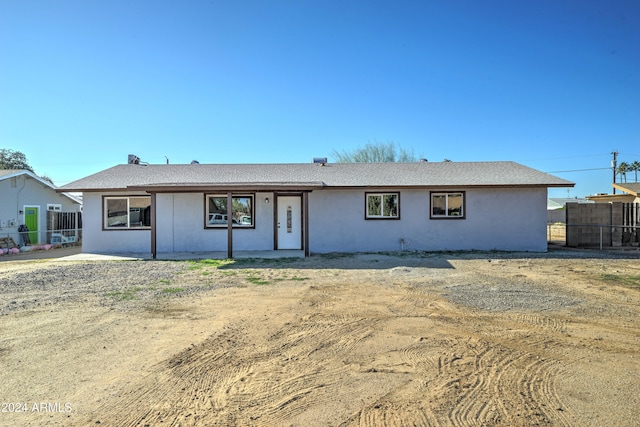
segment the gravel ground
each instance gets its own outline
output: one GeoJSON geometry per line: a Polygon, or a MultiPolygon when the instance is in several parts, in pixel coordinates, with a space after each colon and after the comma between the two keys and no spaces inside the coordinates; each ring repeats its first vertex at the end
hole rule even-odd
{"type": "Polygon", "coordinates": [[[94,297],[102,297],[104,305],[116,299],[125,299],[134,289],[138,298],[153,296],[162,291],[157,285],[169,280],[190,267],[189,263],[169,262],[158,261],[154,262],[134,261],[119,262],[106,261],[102,262],[62,263],[50,264],[38,263],[25,270],[12,270],[0,272],[0,294],[11,295],[11,299],[2,298],[3,303],[0,307],[0,316],[14,311],[84,300],[94,297]]]}
{"type": "Polygon", "coordinates": [[[534,286],[526,282],[519,283],[515,281],[510,283],[468,284],[449,286],[444,296],[455,303],[484,310],[497,312],[512,311],[534,311],[538,312],[553,311],[573,306],[582,303],[581,299],[558,293],[534,286]]]}
{"type": "MultiPolygon", "coordinates": [[[[207,280],[204,288],[202,278],[189,274],[195,263],[187,261],[100,261],[47,263],[34,261],[0,272],[0,293],[6,296],[0,301],[0,316],[14,311],[98,298],[101,304],[119,302],[118,307],[126,309],[127,305],[120,302],[130,299],[138,303],[157,298],[161,294],[169,292],[182,295],[216,287],[227,287],[242,284],[241,280],[207,280]]],[[[363,264],[363,268],[381,269],[398,266],[389,270],[390,274],[429,277],[424,285],[437,287],[443,290],[443,295],[455,303],[479,309],[493,311],[527,310],[548,311],[569,307],[582,303],[579,298],[561,293],[550,287],[541,287],[521,277],[513,277],[507,281],[487,275],[479,275],[477,283],[458,282],[449,274],[433,276],[433,271],[444,271],[451,261],[475,259],[497,263],[501,260],[520,260],[524,263],[531,259],[580,259],[587,260],[594,258],[592,252],[580,251],[557,251],[545,254],[481,253],[471,252],[467,253],[381,254],[343,254],[319,255],[307,259],[265,260],[240,260],[241,265],[260,268],[281,267],[284,262],[289,269],[306,269],[313,268],[336,269],[349,268],[356,262],[363,264]]],[[[597,260],[628,258],[630,253],[619,252],[597,253],[597,260]]]]}
{"type": "Polygon", "coordinates": [[[639,390],[640,253],[555,250],[545,254],[478,252],[354,254],[315,255],[307,259],[167,261],[94,261],[18,260],[0,264],[0,317],[3,333],[0,337],[0,395],[11,402],[69,402],[70,413],[0,413],[0,425],[32,426],[51,425],[342,425],[366,424],[628,426],[636,425],[639,390]]]}

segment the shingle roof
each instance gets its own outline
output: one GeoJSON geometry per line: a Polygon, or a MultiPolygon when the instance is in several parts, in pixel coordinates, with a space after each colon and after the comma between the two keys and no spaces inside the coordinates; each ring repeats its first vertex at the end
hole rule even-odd
{"type": "Polygon", "coordinates": [[[165,191],[202,187],[307,188],[388,187],[425,187],[522,186],[551,187],[572,187],[574,183],[513,162],[415,162],[411,163],[339,163],[322,165],[310,163],[298,164],[227,164],[119,165],[60,187],[60,191],[100,191],[134,189],[165,191]]]}

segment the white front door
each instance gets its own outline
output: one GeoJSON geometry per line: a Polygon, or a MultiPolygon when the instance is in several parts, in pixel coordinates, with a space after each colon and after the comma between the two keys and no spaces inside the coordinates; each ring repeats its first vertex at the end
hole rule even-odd
{"type": "Polygon", "coordinates": [[[277,249],[302,249],[302,226],[301,203],[301,196],[277,196],[277,249]]]}

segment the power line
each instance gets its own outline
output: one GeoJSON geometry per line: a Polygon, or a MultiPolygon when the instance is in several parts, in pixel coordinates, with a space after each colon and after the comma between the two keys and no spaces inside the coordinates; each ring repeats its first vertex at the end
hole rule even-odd
{"type": "Polygon", "coordinates": [[[530,162],[537,161],[560,160],[565,159],[581,158],[594,157],[607,156],[611,153],[598,153],[600,154],[580,155],[576,156],[554,157],[538,159],[534,159],[522,160],[525,161],[532,161],[530,162]]]}
{"type": "Polygon", "coordinates": [[[605,168],[599,168],[583,169],[571,170],[555,171],[545,172],[548,173],[556,173],[575,172],[589,171],[602,170],[611,170],[610,166],[605,168]]]}

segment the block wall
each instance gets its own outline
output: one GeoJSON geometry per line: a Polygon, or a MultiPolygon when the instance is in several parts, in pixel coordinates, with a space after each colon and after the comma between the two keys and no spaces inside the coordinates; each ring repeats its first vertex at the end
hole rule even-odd
{"type": "Polygon", "coordinates": [[[610,225],[612,224],[612,203],[567,203],[567,246],[599,246],[602,238],[602,246],[612,246],[612,234],[610,225]],[[600,227],[606,225],[610,227],[600,227]]]}
{"type": "Polygon", "coordinates": [[[588,246],[598,246],[602,243],[603,246],[622,246],[622,240],[623,208],[623,203],[599,203],[589,204],[567,203],[566,207],[567,215],[567,229],[566,233],[567,237],[566,244],[571,247],[588,246]]]}

